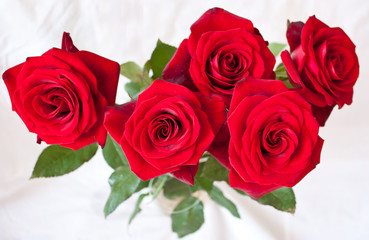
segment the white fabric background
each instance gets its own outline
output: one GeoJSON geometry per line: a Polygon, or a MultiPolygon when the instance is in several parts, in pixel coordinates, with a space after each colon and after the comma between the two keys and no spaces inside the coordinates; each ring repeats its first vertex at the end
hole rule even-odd
{"type": "MultiPolygon", "coordinates": [[[[128,61],[135,61],[142,65],[149,58],[158,38],[167,43],[176,46],[190,34],[189,28],[208,8],[218,6],[251,20],[269,42],[285,42],[286,19],[304,21],[313,14],[329,25],[342,27],[356,44],[361,67],[359,79],[355,87],[353,104],[333,113],[320,134],[325,140],[320,165],[294,188],[297,200],[297,209],[294,215],[280,212],[270,207],[260,205],[246,197],[239,196],[223,185],[226,195],[236,203],[242,216],[241,220],[233,218],[227,211],[207,199],[205,206],[206,221],[200,231],[185,239],[239,240],[250,239],[369,239],[369,158],[367,153],[369,145],[368,107],[369,103],[369,53],[368,49],[369,27],[369,4],[368,0],[330,1],[280,0],[276,1],[232,0],[227,1],[197,0],[125,0],[117,1],[80,0],[0,0],[0,73],[13,66],[24,61],[26,57],[40,55],[52,47],[60,47],[63,30],[70,32],[76,46],[80,49],[91,51],[121,63],[128,61]]],[[[53,239],[178,239],[171,231],[170,218],[164,215],[155,202],[144,202],[143,211],[128,228],[128,218],[133,209],[135,198],[129,200],[118,208],[112,215],[104,219],[103,208],[110,191],[107,180],[112,171],[105,163],[99,151],[96,157],[73,173],[58,178],[28,180],[39,154],[45,146],[36,144],[36,136],[28,132],[21,120],[12,110],[4,82],[0,81],[0,239],[30,239],[34,240],[53,239]]],[[[118,102],[122,103],[127,99],[120,84],[118,102]]]]}

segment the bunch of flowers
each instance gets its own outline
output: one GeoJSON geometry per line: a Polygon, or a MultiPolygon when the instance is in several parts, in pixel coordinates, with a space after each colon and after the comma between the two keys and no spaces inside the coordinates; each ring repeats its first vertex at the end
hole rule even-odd
{"type": "Polygon", "coordinates": [[[61,49],[53,48],[38,57],[30,57],[23,63],[7,70],[3,76],[14,109],[30,131],[37,134],[37,141],[51,144],[41,153],[32,174],[32,178],[59,176],[73,171],[92,158],[100,145],[105,160],[114,170],[109,180],[111,192],[104,209],[105,216],[113,212],[119,205],[134,194],[139,194],[130,221],[141,211],[140,204],[145,197],[156,198],[161,191],[166,198],[180,200],[171,214],[172,230],[182,237],[199,229],[204,221],[203,203],[193,194],[200,191],[209,194],[210,198],[230,211],[236,217],[240,217],[236,205],[224,195],[214,182],[223,181],[240,193],[249,196],[262,204],[270,205],[282,211],[294,212],[296,203],[292,188],[319,164],[323,141],[319,136],[319,128],[324,126],[333,108],[351,104],[353,95],[353,86],[358,78],[359,66],[354,44],[342,29],[329,27],[314,16],[303,22],[289,22],[286,34],[290,51],[284,50],[281,54],[282,63],[275,67],[276,57],[285,48],[285,44],[267,43],[250,20],[232,14],[222,9],[216,8],[206,11],[191,27],[191,34],[176,48],[163,43],[159,40],[151,58],[142,67],[132,62],[120,64],[90,52],[78,50],[68,33],[64,33],[61,49]],[[132,100],[121,105],[115,105],[119,73],[131,80],[124,87],[132,100]]]}

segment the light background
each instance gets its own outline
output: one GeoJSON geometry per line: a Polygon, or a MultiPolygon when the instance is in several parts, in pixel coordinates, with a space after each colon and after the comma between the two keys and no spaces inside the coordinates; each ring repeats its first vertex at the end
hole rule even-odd
{"type": "MultiPolygon", "coordinates": [[[[297,200],[297,209],[294,215],[280,212],[270,207],[260,205],[246,197],[239,196],[222,185],[226,195],[236,203],[242,216],[241,220],[233,218],[229,213],[209,200],[205,200],[205,215],[206,221],[201,230],[185,239],[239,240],[244,239],[369,239],[369,158],[367,153],[369,146],[369,93],[369,51],[367,42],[369,38],[369,2],[365,0],[335,1],[276,0],[272,1],[238,0],[221,1],[203,0],[127,0],[117,1],[80,0],[0,0],[0,75],[8,68],[24,61],[26,57],[40,55],[52,47],[60,47],[63,30],[70,32],[76,46],[80,49],[91,51],[118,62],[135,61],[141,65],[149,58],[158,38],[167,43],[176,46],[190,34],[190,25],[209,8],[217,6],[251,20],[269,42],[285,42],[286,19],[306,21],[313,14],[330,26],[339,26],[348,34],[356,45],[361,67],[359,79],[354,89],[354,103],[339,110],[335,109],[320,135],[325,140],[320,165],[294,188],[297,200]]],[[[178,239],[171,231],[170,218],[165,215],[155,202],[144,202],[143,211],[128,228],[127,223],[135,202],[134,198],[121,205],[112,215],[104,219],[103,208],[110,191],[107,180],[112,171],[105,163],[99,150],[95,158],[74,172],[60,178],[28,180],[39,154],[45,146],[36,144],[36,136],[28,132],[21,120],[11,109],[5,84],[0,80],[0,239],[64,239],[178,239]]],[[[123,103],[127,99],[120,84],[118,102],[123,103]]]]}

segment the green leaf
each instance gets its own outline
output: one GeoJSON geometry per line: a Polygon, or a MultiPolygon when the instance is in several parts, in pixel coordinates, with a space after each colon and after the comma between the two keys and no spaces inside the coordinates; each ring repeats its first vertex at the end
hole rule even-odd
{"type": "Polygon", "coordinates": [[[269,205],[279,210],[284,211],[291,213],[295,213],[296,203],[295,196],[293,191],[292,188],[282,187],[267,194],[257,199],[258,202],[265,205],[269,205]]]}
{"type": "Polygon", "coordinates": [[[188,185],[174,178],[171,178],[165,182],[165,184],[163,188],[164,191],[163,192],[164,196],[169,199],[176,199],[182,197],[186,197],[191,195],[191,193],[190,189],[188,185]]]}
{"type": "Polygon", "coordinates": [[[225,197],[221,190],[215,186],[213,186],[213,187],[210,194],[210,198],[220,205],[224,207],[234,216],[238,218],[240,218],[236,205],[231,201],[225,197]]]}
{"type": "Polygon", "coordinates": [[[171,215],[172,225],[172,230],[177,233],[178,237],[181,238],[196,231],[201,227],[204,222],[204,217],[203,206],[202,202],[194,197],[188,197],[180,202],[173,211],[171,215]]]}
{"type": "Polygon", "coordinates": [[[153,185],[154,190],[152,195],[152,199],[156,199],[160,192],[162,190],[164,186],[166,181],[167,181],[168,175],[163,175],[158,177],[156,182],[155,185],[154,187],[153,185]]]}
{"type": "Polygon", "coordinates": [[[270,43],[268,46],[268,47],[274,56],[278,56],[282,50],[286,47],[286,44],[278,43],[270,43]]]}
{"type": "Polygon", "coordinates": [[[120,145],[109,135],[108,134],[105,145],[102,151],[104,158],[108,165],[114,169],[116,169],[121,166],[128,165],[128,161],[120,145]]]}
{"type": "Polygon", "coordinates": [[[124,87],[129,96],[133,99],[137,99],[139,94],[152,84],[153,80],[153,79],[149,77],[149,73],[151,69],[151,66],[150,61],[147,61],[142,69],[138,64],[137,64],[133,62],[128,62],[121,65],[121,74],[131,80],[131,82],[126,83],[124,87]]]}
{"type": "Polygon", "coordinates": [[[275,71],[274,71],[276,75],[276,79],[279,80],[280,80],[284,83],[287,88],[292,89],[294,88],[290,82],[289,79],[285,66],[284,67],[283,63],[282,63],[278,65],[275,71]]]}
{"type": "Polygon", "coordinates": [[[135,63],[130,61],[120,65],[120,73],[124,76],[126,77],[130,80],[135,83],[141,83],[143,70],[139,65],[135,63]]]}
{"type": "Polygon", "coordinates": [[[137,201],[135,205],[135,208],[133,212],[130,217],[128,224],[132,224],[131,223],[133,220],[137,215],[137,214],[141,212],[142,210],[140,206],[142,201],[145,197],[149,195],[149,193],[144,193],[139,196],[137,201]]]}
{"type": "Polygon", "coordinates": [[[171,59],[174,54],[176,50],[176,48],[172,46],[166,44],[160,41],[160,38],[157,42],[156,48],[154,50],[151,56],[150,63],[151,63],[151,67],[153,71],[153,79],[160,78],[162,78],[162,72],[165,67],[171,59]]]}
{"type": "Polygon", "coordinates": [[[151,61],[149,60],[144,64],[143,71],[143,75],[149,76],[149,73],[152,68],[151,67],[151,61]]]}
{"type": "Polygon", "coordinates": [[[143,189],[147,187],[148,187],[149,183],[149,181],[140,181],[140,182],[135,191],[136,192],[134,193],[139,192],[143,189]]]}
{"type": "Polygon", "coordinates": [[[95,143],[84,147],[76,151],[69,148],[62,147],[58,145],[52,145],[43,150],[38,159],[33,171],[31,178],[46,177],[51,177],[60,176],[73,171],[79,167],[84,163],[88,161],[95,155],[98,148],[98,145],[95,143]]]}
{"type": "Polygon", "coordinates": [[[143,78],[143,88],[145,89],[152,84],[153,80],[149,75],[150,73],[151,67],[151,63],[149,59],[145,64],[143,68],[143,74],[142,72],[143,78]]]}
{"type": "Polygon", "coordinates": [[[232,188],[233,189],[238,193],[241,195],[246,196],[250,196],[247,194],[243,191],[238,189],[232,188]]]}
{"type": "Polygon", "coordinates": [[[142,91],[141,86],[137,83],[133,82],[129,82],[124,85],[125,90],[131,99],[136,100],[137,100],[138,96],[142,91]]]}
{"type": "Polygon", "coordinates": [[[138,186],[141,181],[129,168],[128,166],[124,166],[126,167],[121,167],[115,170],[110,177],[108,181],[111,187],[111,192],[107,201],[105,205],[104,210],[105,217],[114,211],[119,205],[130,197],[134,193],[138,186]]]}
{"type": "Polygon", "coordinates": [[[205,163],[204,167],[202,171],[202,175],[200,176],[216,181],[228,181],[229,170],[228,170],[219,163],[215,158],[211,156],[208,159],[205,163]]]}

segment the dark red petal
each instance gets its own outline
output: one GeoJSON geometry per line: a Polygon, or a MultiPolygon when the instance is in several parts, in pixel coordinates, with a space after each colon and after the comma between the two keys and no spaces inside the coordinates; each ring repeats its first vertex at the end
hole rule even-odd
{"type": "Polygon", "coordinates": [[[190,104],[193,108],[198,107],[200,109],[201,105],[198,99],[194,93],[187,88],[183,86],[168,82],[161,79],[156,79],[146,90],[139,95],[137,105],[139,106],[148,99],[155,98],[159,96],[163,97],[166,96],[172,96],[177,97],[181,99],[190,104]]]}
{"type": "Polygon", "coordinates": [[[183,182],[189,185],[194,185],[194,179],[199,167],[198,163],[197,165],[182,166],[179,170],[170,173],[174,176],[174,177],[183,182]]]}
{"type": "Polygon", "coordinates": [[[293,22],[289,25],[287,30],[286,35],[290,49],[291,52],[300,45],[301,41],[301,33],[304,26],[304,23],[299,21],[300,22],[293,22]]]}
{"type": "Polygon", "coordinates": [[[177,84],[182,85],[188,88],[192,91],[199,91],[194,84],[189,72],[190,62],[191,64],[191,57],[188,50],[187,45],[187,39],[182,41],[182,42],[175,53],[173,57],[164,69],[162,73],[163,79],[169,82],[177,84]]]}
{"type": "Polygon", "coordinates": [[[247,78],[247,79],[239,81],[236,86],[234,92],[232,99],[230,108],[228,113],[232,113],[234,110],[244,98],[256,95],[261,95],[269,97],[276,94],[287,91],[289,91],[282,81],[278,81],[265,79],[247,78]]]}
{"type": "Polygon", "coordinates": [[[320,30],[324,28],[328,28],[330,27],[316,18],[314,14],[313,16],[309,17],[309,18],[306,22],[301,32],[301,43],[300,43],[303,49],[307,52],[309,43],[314,37],[315,34],[320,30]]]}
{"type": "Polygon", "coordinates": [[[145,161],[145,160],[136,150],[132,148],[130,143],[123,137],[121,142],[120,143],[121,146],[126,156],[132,171],[133,172],[141,179],[144,181],[148,180],[153,178],[167,173],[170,172],[179,170],[179,167],[171,168],[166,169],[162,170],[157,169],[145,161]]]}
{"type": "Polygon", "coordinates": [[[62,41],[62,45],[61,49],[66,51],[69,52],[75,53],[79,51],[74,45],[69,33],[65,32],[64,31],[62,41]]]}
{"type": "Polygon", "coordinates": [[[289,79],[291,83],[294,87],[299,88],[303,87],[304,85],[299,74],[297,69],[290,55],[287,50],[284,50],[280,55],[283,63],[289,76],[289,79]]]}
{"type": "Polygon", "coordinates": [[[292,187],[299,182],[310,172],[316,167],[316,165],[320,163],[320,161],[321,151],[323,146],[324,140],[318,136],[318,138],[309,160],[310,161],[310,165],[297,177],[296,178],[293,185],[285,186],[288,187],[292,187]]]}
{"type": "Polygon", "coordinates": [[[15,108],[13,100],[13,95],[17,88],[18,88],[17,83],[17,77],[20,71],[22,70],[24,63],[17,65],[7,70],[3,73],[2,77],[6,86],[8,90],[9,95],[12,103],[13,110],[15,110],[15,108]]]}
{"type": "Polygon", "coordinates": [[[229,155],[228,151],[230,138],[230,135],[227,123],[225,123],[216,136],[208,150],[209,153],[216,159],[226,168],[229,170],[231,167],[229,160],[229,155]]]}
{"type": "Polygon", "coordinates": [[[317,121],[318,121],[319,125],[323,127],[325,124],[325,123],[330,115],[334,107],[334,106],[319,107],[314,105],[312,105],[312,112],[317,121]]]}
{"type": "Polygon", "coordinates": [[[119,76],[120,71],[120,67],[118,63],[95,54],[90,52],[84,51],[80,51],[76,53],[89,68],[95,76],[97,80],[97,86],[102,95],[106,98],[109,106],[114,106],[115,102],[116,95],[119,76]]]}
{"type": "Polygon", "coordinates": [[[214,134],[215,136],[219,131],[220,129],[223,125],[226,120],[226,109],[224,103],[221,98],[216,98],[215,96],[211,98],[205,96],[198,92],[195,93],[201,103],[202,107],[201,106],[202,109],[206,114],[211,127],[214,134]]]}
{"type": "Polygon", "coordinates": [[[104,126],[113,138],[113,139],[119,143],[121,141],[125,128],[125,124],[132,114],[134,110],[136,105],[136,101],[132,101],[122,105],[118,105],[113,107],[106,107],[105,110],[104,126]]]}
{"type": "Polygon", "coordinates": [[[255,36],[255,37],[259,43],[260,47],[260,54],[264,62],[264,71],[262,77],[262,78],[269,79],[275,79],[275,72],[273,71],[276,61],[275,57],[272,52],[271,52],[267,46],[267,44],[264,40],[260,34],[259,36],[255,36]]]}
{"type": "Polygon", "coordinates": [[[69,144],[62,144],[61,142],[60,146],[68,148],[75,150],[77,150],[81,148],[91,144],[97,141],[95,139],[92,135],[91,137],[80,139],[77,141],[73,143],[69,144]]]}
{"type": "Polygon", "coordinates": [[[233,14],[224,10],[220,8],[212,8],[203,14],[191,27],[191,34],[189,38],[188,48],[192,57],[195,52],[198,40],[199,40],[202,34],[211,31],[221,31],[239,28],[242,28],[246,30],[251,33],[254,33],[253,23],[249,20],[233,14]]]}
{"type": "Polygon", "coordinates": [[[245,182],[237,173],[237,172],[232,169],[231,170],[229,176],[230,187],[236,188],[243,191],[254,198],[257,199],[266,194],[281,187],[282,186],[274,185],[262,185],[255,183],[249,182],[245,182]]]}

